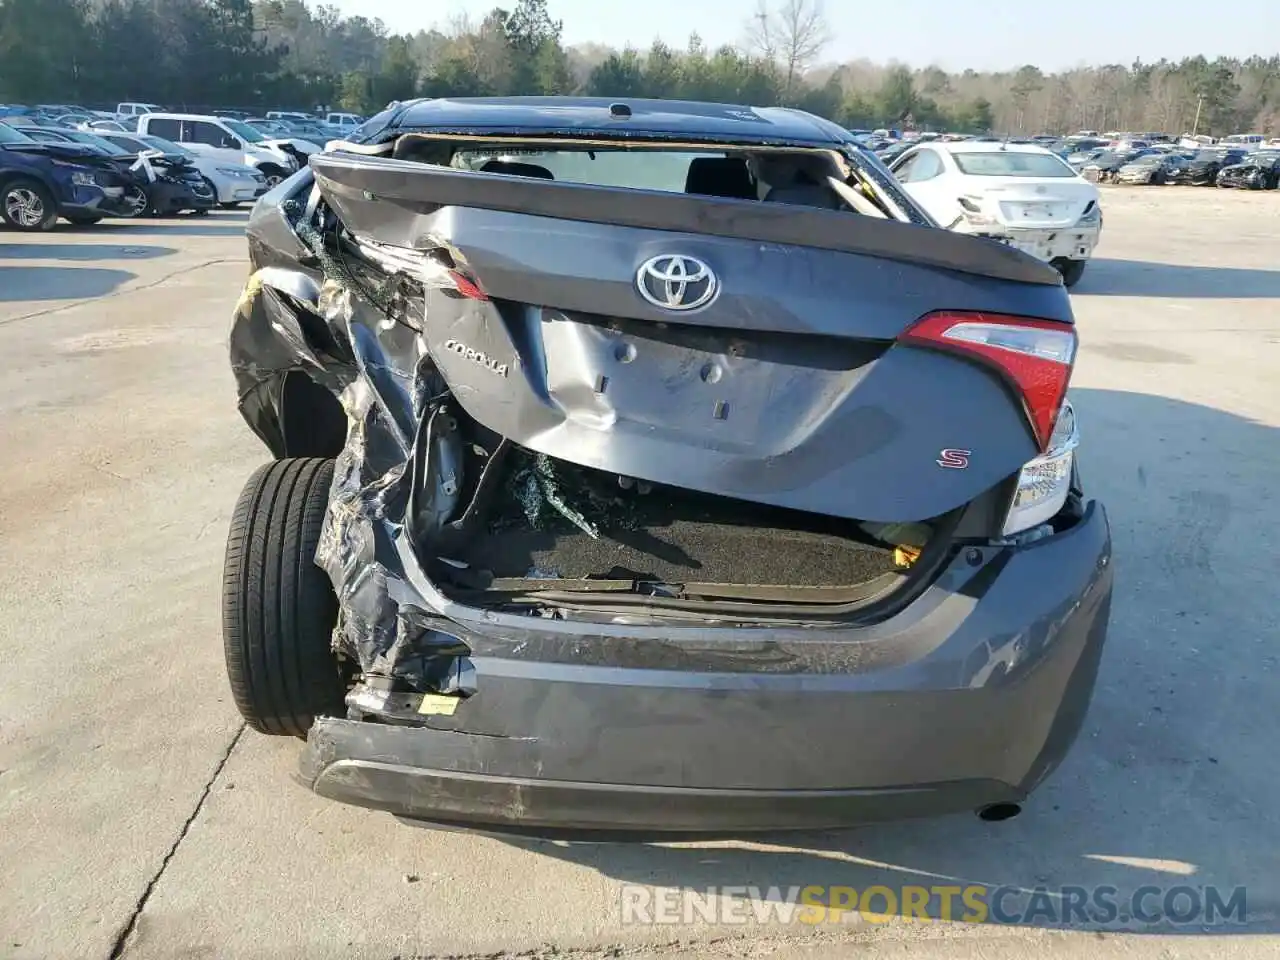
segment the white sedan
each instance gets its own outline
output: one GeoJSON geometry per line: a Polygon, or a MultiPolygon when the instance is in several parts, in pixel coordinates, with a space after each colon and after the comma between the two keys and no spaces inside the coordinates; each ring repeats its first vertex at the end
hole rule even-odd
{"type": "Polygon", "coordinates": [[[1078,282],[1100,236],[1102,221],[1099,190],[1053,153],[1035,145],[994,142],[961,141],[925,143],[898,156],[889,167],[908,194],[942,226],[960,232],[992,237],[1056,266],[1068,288],[1078,282]]]}

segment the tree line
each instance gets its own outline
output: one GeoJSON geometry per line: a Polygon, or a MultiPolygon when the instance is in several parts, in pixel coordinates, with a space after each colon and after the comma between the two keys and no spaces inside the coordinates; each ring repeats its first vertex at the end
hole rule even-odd
{"type": "Polygon", "coordinates": [[[695,34],[679,49],[657,40],[646,50],[591,44],[567,48],[546,0],[516,0],[476,21],[461,16],[447,25],[399,35],[363,16],[343,17],[334,7],[289,0],[0,0],[0,102],[104,104],[133,99],[189,108],[308,109],[321,105],[367,114],[394,100],[416,97],[575,93],[613,97],[656,97],[795,106],[855,128],[885,126],[1009,134],[1122,129],[1221,134],[1240,131],[1280,134],[1280,56],[1102,65],[1050,73],[1030,64],[1004,72],[948,72],[936,66],[823,61],[833,33],[818,0],[764,0],[744,18],[741,43],[711,49],[695,34]]]}

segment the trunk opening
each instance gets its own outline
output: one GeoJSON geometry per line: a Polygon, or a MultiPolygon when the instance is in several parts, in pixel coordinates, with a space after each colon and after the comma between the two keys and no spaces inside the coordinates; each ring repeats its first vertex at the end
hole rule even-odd
{"type": "Polygon", "coordinates": [[[557,600],[590,605],[648,598],[692,601],[695,605],[729,603],[836,606],[843,610],[881,597],[905,583],[913,565],[930,544],[935,528],[930,523],[871,524],[682,489],[588,468],[512,446],[493,480],[487,505],[461,530],[423,550],[439,557],[431,572],[443,592],[483,605],[557,600]]]}

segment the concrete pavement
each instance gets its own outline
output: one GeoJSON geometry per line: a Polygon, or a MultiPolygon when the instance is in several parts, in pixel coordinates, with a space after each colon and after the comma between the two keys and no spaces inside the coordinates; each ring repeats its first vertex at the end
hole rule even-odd
{"type": "Polygon", "coordinates": [[[241,214],[25,235],[0,232],[0,571],[0,957],[598,957],[791,956],[827,960],[865,946],[874,957],[1266,957],[1280,949],[1280,766],[1276,621],[1280,518],[1273,490],[1280,471],[1280,193],[1137,188],[1106,191],[1104,241],[1074,296],[1083,345],[1072,392],[1082,420],[1084,483],[1110,507],[1116,543],[1117,601],[1098,693],[1076,750],[1016,821],[987,825],[970,816],[753,843],[622,845],[503,840],[408,826],[383,815],[321,801],[290,782],[298,743],[244,733],[224,682],[218,620],[221,552],[230,510],[243,479],[266,455],[237,417],[224,345],[231,309],[246,273],[241,214]],[[1159,933],[1045,929],[1051,924],[971,925],[903,920],[813,928],[798,923],[623,925],[620,887],[964,884],[1246,887],[1249,925],[1159,933]]]}

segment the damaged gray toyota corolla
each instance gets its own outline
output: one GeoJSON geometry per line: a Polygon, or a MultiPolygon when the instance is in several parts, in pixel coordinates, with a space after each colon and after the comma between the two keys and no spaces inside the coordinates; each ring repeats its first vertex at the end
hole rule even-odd
{"type": "Polygon", "coordinates": [[[1077,734],[1095,682],[1112,596],[1109,529],[1102,505],[1084,498],[1076,467],[1077,421],[1065,396],[1077,346],[1069,300],[1056,271],[1003,245],[938,229],[843,129],[798,111],[645,101],[518,99],[397,103],[259,201],[248,230],[253,272],[237,308],[230,348],[242,415],[276,458],[252,476],[234,512],[227,553],[223,617],[228,672],[238,708],[257,731],[307,737],[299,776],[319,794],[416,818],[509,828],[715,832],[827,826],[963,810],[1006,816],[1057,766],[1077,734]]]}

